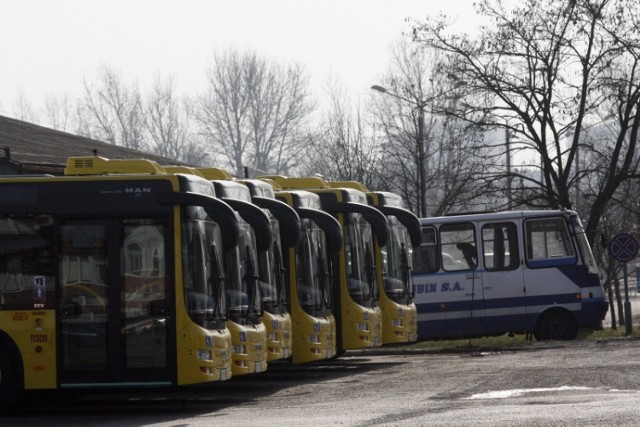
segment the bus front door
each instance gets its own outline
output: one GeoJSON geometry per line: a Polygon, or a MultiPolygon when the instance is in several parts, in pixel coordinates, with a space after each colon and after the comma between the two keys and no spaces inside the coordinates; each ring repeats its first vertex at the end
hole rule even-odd
{"type": "Polygon", "coordinates": [[[453,337],[482,336],[485,330],[483,293],[481,276],[478,266],[477,246],[474,226],[470,223],[456,223],[454,224],[443,224],[440,229],[442,269],[445,274],[440,275],[440,280],[438,284],[439,299],[446,314],[446,328],[448,336],[453,337]]]}
{"type": "Polygon", "coordinates": [[[526,330],[527,308],[526,290],[521,262],[517,228],[516,224],[512,222],[494,222],[481,224],[482,252],[484,268],[482,275],[482,287],[485,304],[485,313],[486,333],[490,335],[503,332],[507,324],[514,333],[526,330]]]}
{"type": "Polygon", "coordinates": [[[169,383],[175,375],[169,368],[171,341],[170,294],[167,283],[164,231],[166,226],[149,219],[144,220],[64,221],[60,226],[59,287],[59,369],[60,386],[66,387],[121,383],[125,384],[146,383],[169,383]]]}

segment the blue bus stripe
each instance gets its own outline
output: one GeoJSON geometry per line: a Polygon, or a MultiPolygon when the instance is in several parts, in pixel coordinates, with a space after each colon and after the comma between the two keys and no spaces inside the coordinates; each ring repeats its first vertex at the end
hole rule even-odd
{"type": "MultiPolygon", "coordinates": [[[[505,298],[494,298],[486,300],[481,299],[462,301],[457,301],[430,303],[416,303],[417,313],[432,313],[458,311],[488,309],[496,309],[526,306],[555,305],[559,305],[587,301],[576,298],[577,292],[571,293],[548,295],[528,296],[505,298]]],[[[604,297],[588,299],[588,301],[604,301],[604,297]]]]}

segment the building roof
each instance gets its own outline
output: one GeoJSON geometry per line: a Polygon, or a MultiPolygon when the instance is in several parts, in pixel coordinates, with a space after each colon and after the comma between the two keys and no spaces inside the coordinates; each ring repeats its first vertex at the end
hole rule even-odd
{"type": "Polygon", "coordinates": [[[62,174],[68,157],[77,156],[89,156],[98,155],[106,158],[117,159],[146,159],[153,160],[163,165],[171,164],[178,165],[184,165],[186,163],[140,151],[134,150],[104,142],[56,130],[0,115],[0,161],[11,164],[19,174],[39,173],[62,174]]]}

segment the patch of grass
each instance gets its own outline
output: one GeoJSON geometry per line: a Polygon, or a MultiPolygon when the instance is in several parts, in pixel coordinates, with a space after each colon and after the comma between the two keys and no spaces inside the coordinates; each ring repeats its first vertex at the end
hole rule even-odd
{"type": "Polygon", "coordinates": [[[592,341],[612,339],[625,338],[640,338],[640,327],[637,325],[633,326],[632,329],[631,334],[627,336],[626,333],[626,329],[624,325],[616,327],[617,329],[608,328],[604,328],[600,330],[581,330],[578,335],[577,340],[588,340],[592,341]]]}
{"type": "MultiPolygon", "coordinates": [[[[408,345],[393,347],[394,350],[399,351],[456,352],[488,351],[491,350],[513,348],[520,348],[524,349],[534,347],[541,343],[531,336],[530,338],[523,334],[519,334],[512,336],[505,334],[501,336],[466,339],[428,341],[421,341],[408,345]]],[[[601,330],[581,329],[575,341],[594,341],[625,338],[640,338],[640,326],[634,326],[632,333],[629,337],[625,336],[625,327],[621,326],[616,329],[606,328],[601,330]]]]}
{"type": "Polygon", "coordinates": [[[429,351],[463,351],[486,350],[499,348],[520,347],[525,347],[533,345],[536,342],[534,338],[528,340],[526,336],[522,334],[511,336],[505,334],[501,336],[477,338],[448,340],[426,341],[420,341],[410,345],[403,346],[402,348],[408,351],[416,350],[429,351]]]}

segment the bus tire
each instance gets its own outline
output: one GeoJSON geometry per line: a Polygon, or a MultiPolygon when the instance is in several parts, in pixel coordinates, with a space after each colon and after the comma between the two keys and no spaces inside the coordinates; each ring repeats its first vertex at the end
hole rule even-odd
{"type": "Polygon", "coordinates": [[[16,398],[18,393],[18,368],[12,361],[11,357],[7,353],[5,348],[0,348],[0,412],[4,412],[11,408],[13,402],[16,398]]]}
{"type": "Polygon", "coordinates": [[[552,309],[543,313],[539,319],[537,325],[534,335],[538,341],[549,340],[572,340],[576,338],[578,330],[577,323],[573,315],[568,311],[560,309],[552,309]]]}

